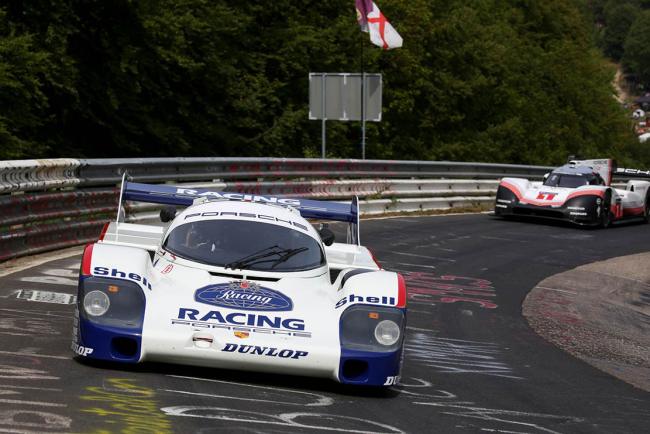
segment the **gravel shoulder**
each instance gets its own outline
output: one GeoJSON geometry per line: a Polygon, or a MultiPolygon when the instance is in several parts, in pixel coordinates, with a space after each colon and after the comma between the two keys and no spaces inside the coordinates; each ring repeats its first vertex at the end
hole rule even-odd
{"type": "Polygon", "coordinates": [[[523,304],[523,313],[531,326],[538,334],[559,347],[593,366],[643,390],[650,392],[650,252],[588,264],[550,277],[540,282],[528,295],[523,304]]]}

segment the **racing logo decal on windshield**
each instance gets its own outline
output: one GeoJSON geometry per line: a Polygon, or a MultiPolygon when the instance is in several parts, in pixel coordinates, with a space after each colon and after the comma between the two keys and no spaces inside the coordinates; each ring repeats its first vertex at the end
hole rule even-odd
{"type": "Polygon", "coordinates": [[[265,311],[289,311],[293,309],[293,304],[291,299],[283,294],[274,290],[263,287],[256,283],[251,281],[241,280],[221,284],[211,285],[198,289],[195,294],[195,300],[198,302],[220,307],[242,310],[265,311]]]}

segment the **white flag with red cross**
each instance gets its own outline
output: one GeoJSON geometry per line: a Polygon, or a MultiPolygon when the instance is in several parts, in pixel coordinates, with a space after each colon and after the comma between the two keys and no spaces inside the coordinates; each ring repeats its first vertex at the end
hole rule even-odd
{"type": "Polygon", "coordinates": [[[370,0],[355,0],[357,15],[357,19],[362,31],[368,32],[372,43],[387,50],[389,49],[401,47],[403,42],[402,38],[388,21],[374,2],[370,0]]]}

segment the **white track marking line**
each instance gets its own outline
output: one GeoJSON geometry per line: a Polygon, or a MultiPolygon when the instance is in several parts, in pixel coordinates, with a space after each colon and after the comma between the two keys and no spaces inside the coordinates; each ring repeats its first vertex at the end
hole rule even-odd
{"type": "Polygon", "coordinates": [[[0,354],[5,355],[11,355],[29,357],[44,358],[48,358],[64,360],[68,360],[72,357],[61,356],[49,355],[44,355],[32,353],[16,352],[4,351],[0,351],[0,354]]]}

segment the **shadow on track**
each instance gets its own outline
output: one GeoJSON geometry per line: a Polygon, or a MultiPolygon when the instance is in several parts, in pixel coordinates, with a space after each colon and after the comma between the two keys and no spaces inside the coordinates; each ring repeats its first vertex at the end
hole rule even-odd
{"type": "Polygon", "coordinates": [[[345,385],[329,379],[307,377],[233,370],[221,368],[210,368],[152,362],[146,362],[139,364],[124,364],[73,357],[76,362],[89,367],[109,371],[116,371],[136,373],[143,373],[190,377],[194,378],[256,385],[299,390],[302,391],[334,393],[339,395],[383,399],[397,398],[400,394],[399,390],[392,388],[345,385]]]}

